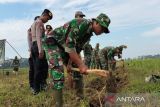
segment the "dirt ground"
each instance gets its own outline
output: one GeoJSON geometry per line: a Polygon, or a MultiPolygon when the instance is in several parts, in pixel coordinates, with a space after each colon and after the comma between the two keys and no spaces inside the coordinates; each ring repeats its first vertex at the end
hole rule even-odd
{"type": "Polygon", "coordinates": [[[108,78],[102,78],[98,77],[90,81],[85,87],[85,94],[88,99],[89,99],[89,103],[90,107],[104,107],[105,103],[105,97],[107,94],[108,93],[116,93],[120,92],[122,87],[123,87],[128,84],[127,72],[125,68],[123,67],[116,67],[118,68],[114,71],[111,71],[110,77],[108,78]]]}

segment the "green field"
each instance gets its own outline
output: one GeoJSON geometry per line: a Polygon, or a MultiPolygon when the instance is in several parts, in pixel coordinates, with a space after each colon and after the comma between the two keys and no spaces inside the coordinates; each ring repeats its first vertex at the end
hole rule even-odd
{"type": "MultiPolygon", "coordinates": [[[[9,76],[5,75],[1,69],[0,74],[0,107],[54,107],[54,100],[52,90],[50,89],[46,92],[42,92],[36,96],[32,95],[29,89],[28,80],[28,68],[21,68],[19,74],[15,76],[11,71],[9,76]]],[[[144,60],[129,60],[125,62],[125,70],[127,71],[128,77],[128,84],[126,85],[122,88],[120,93],[124,93],[135,94],[139,93],[144,94],[146,93],[160,95],[160,83],[147,83],[144,81],[146,76],[153,74],[160,74],[160,59],[146,59],[144,60]]],[[[74,93],[75,90],[68,89],[66,85],[64,92],[64,106],[67,107],[79,107],[77,106],[84,107],[89,107],[88,103],[90,99],[86,96],[85,95],[85,99],[79,102],[76,102],[76,97],[74,93]]],[[[86,85],[95,78],[97,78],[93,75],[88,75],[84,77],[85,85],[86,85]]],[[[151,103],[150,103],[146,106],[151,107],[151,103]]],[[[87,94],[87,92],[84,93],[87,94]]],[[[159,105],[155,106],[158,107],[158,106],[159,105]]],[[[12,70],[7,70],[10,71],[12,70]]]]}

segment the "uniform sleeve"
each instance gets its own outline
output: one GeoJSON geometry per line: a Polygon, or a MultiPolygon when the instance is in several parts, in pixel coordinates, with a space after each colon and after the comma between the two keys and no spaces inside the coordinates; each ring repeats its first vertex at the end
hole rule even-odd
{"type": "Polygon", "coordinates": [[[77,36],[79,31],[78,28],[74,28],[70,30],[67,36],[66,43],[65,51],[68,53],[75,52],[76,52],[76,36],[77,36]]]}
{"type": "Polygon", "coordinates": [[[32,39],[31,35],[31,31],[29,30],[28,29],[27,34],[28,46],[29,47],[28,51],[31,51],[32,39]]]}
{"type": "Polygon", "coordinates": [[[112,55],[113,54],[112,50],[110,50],[107,55],[108,59],[109,60],[113,60],[114,59],[112,55]]]}
{"type": "Polygon", "coordinates": [[[43,33],[43,24],[42,24],[38,22],[37,24],[36,22],[36,37],[38,48],[39,53],[43,52],[42,51],[42,42],[41,37],[43,33]]]}

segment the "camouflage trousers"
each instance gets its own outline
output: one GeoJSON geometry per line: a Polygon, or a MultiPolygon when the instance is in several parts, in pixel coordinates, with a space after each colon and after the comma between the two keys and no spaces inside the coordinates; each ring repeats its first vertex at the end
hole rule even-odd
{"type": "Polygon", "coordinates": [[[101,54],[99,58],[100,58],[100,62],[102,67],[102,69],[106,70],[110,70],[114,71],[116,67],[116,63],[113,63],[113,61],[108,59],[105,55],[101,54]]]}
{"type": "Polygon", "coordinates": [[[100,58],[95,58],[95,65],[96,63],[95,68],[98,69],[102,69],[102,64],[101,66],[100,58]]]}
{"type": "Polygon", "coordinates": [[[88,67],[89,69],[91,65],[91,55],[85,55],[84,59],[85,61],[85,63],[88,67]]]}
{"type": "Polygon", "coordinates": [[[44,41],[43,47],[45,51],[46,55],[46,60],[47,58],[49,69],[49,76],[52,81],[51,82],[51,83],[53,87],[51,88],[55,89],[59,89],[58,90],[63,88],[64,86],[64,75],[63,60],[62,55],[63,57],[63,52],[61,50],[55,42],[55,41],[51,36],[50,38],[46,38],[44,41]]]}
{"type": "Polygon", "coordinates": [[[92,70],[93,69],[96,68],[96,62],[94,57],[93,56],[92,54],[90,66],[92,70]]]}
{"type": "Polygon", "coordinates": [[[102,69],[107,70],[109,70],[108,59],[104,54],[100,52],[100,53],[99,57],[102,68],[102,69]]]}

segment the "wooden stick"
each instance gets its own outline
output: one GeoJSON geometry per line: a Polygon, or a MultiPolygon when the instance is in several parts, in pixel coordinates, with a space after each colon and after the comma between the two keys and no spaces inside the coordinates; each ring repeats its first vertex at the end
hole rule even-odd
{"type": "MultiPolygon", "coordinates": [[[[105,77],[109,76],[109,71],[105,70],[97,69],[89,69],[88,68],[87,73],[92,74],[94,74],[105,77]]],[[[77,68],[71,68],[71,70],[80,72],[81,71],[77,68]]]]}

